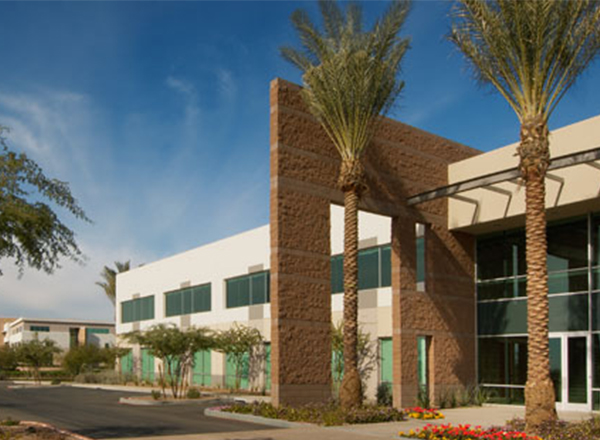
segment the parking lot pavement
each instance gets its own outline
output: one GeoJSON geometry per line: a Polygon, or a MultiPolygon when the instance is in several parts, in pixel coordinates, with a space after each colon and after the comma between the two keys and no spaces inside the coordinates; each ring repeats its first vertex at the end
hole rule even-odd
{"type": "Polygon", "coordinates": [[[194,434],[222,433],[261,430],[264,426],[251,423],[217,419],[204,416],[203,412],[206,407],[215,405],[214,401],[206,404],[197,403],[193,405],[132,407],[118,404],[119,398],[137,394],[124,392],[77,388],[63,386],[36,388],[8,389],[9,383],[3,382],[0,386],[0,419],[11,418],[21,420],[29,420],[45,422],[76,433],[97,439],[108,438],[129,438],[194,434]]]}

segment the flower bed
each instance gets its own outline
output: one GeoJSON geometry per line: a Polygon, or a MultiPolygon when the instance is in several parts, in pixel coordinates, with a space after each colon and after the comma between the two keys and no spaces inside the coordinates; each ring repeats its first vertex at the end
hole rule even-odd
{"type": "Polygon", "coordinates": [[[414,407],[410,408],[405,408],[404,411],[409,418],[425,420],[432,420],[443,419],[444,415],[435,408],[430,408],[430,409],[419,407],[414,407]]]}
{"type": "Polygon", "coordinates": [[[345,410],[335,404],[317,405],[307,405],[296,408],[283,406],[277,407],[265,402],[256,402],[249,404],[234,404],[230,406],[221,408],[222,411],[252,415],[295,422],[300,422],[313,423],[326,426],[332,426],[348,424],[378,423],[405,420],[404,412],[389,407],[373,406],[366,406],[345,410]]]}
{"type": "Polygon", "coordinates": [[[407,432],[400,432],[399,435],[404,437],[428,440],[473,440],[477,439],[488,440],[541,440],[541,438],[536,436],[529,436],[523,432],[519,431],[508,431],[501,428],[497,428],[483,429],[479,426],[464,425],[452,426],[451,424],[443,425],[432,425],[428,424],[422,430],[411,430],[407,432]]]}

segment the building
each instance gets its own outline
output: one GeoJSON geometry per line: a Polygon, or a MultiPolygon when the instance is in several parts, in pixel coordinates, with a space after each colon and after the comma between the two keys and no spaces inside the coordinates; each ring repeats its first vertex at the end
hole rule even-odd
{"type": "Polygon", "coordinates": [[[20,343],[30,341],[37,338],[41,340],[48,339],[55,341],[58,347],[65,351],[77,346],[89,344],[101,347],[113,346],[115,342],[115,326],[113,322],[58,319],[35,319],[22,317],[4,324],[2,333],[5,343],[12,345],[16,345],[20,343]]]}
{"type": "MultiPolygon", "coordinates": [[[[419,392],[426,392],[434,401],[444,392],[477,383],[489,390],[495,401],[522,404],[526,372],[526,315],[524,245],[524,189],[519,180],[514,144],[486,154],[390,119],[382,124],[364,159],[370,189],[361,202],[359,321],[378,348],[379,360],[368,384],[368,397],[373,397],[377,383],[391,383],[396,407],[413,405],[419,392]]],[[[270,225],[117,275],[117,334],[165,321],[183,327],[202,324],[219,330],[239,321],[259,328],[267,342],[267,360],[245,386],[270,389],[274,403],[295,404],[330,399],[332,386],[330,333],[331,322],[340,319],[343,304],[340,292],[341,210],[343,196],[336,183],[339,159],[326,135],[305,109],[295,85],[276,79],[271,85],[271,190],[270,225]]],[[[581,410],[600,409],[600,310],[597,306],[600,210],[600,116],[554,131],[551,136],[552,162],[547,180],[548,250],[551,361],[559,408],[581,410]]],[[[226,384],[231,371],[226,358],[213,352],[198,355],[193,381],[204,384],[226,384]]],[[[125,365],[147,375],[159,364],[137,346],[125,365]]]]}
{"type": "Polygon", "coordinates": [[[0,347],[4,345],[5,344],[4,335],[4,326],[9,323],[15,320],[15,318],[0,318],[0,347]]]}

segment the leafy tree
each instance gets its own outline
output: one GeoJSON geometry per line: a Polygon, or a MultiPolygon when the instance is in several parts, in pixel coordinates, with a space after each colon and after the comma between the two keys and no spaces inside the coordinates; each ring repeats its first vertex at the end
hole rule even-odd
{"type": "Polygon", "coordinates": [[[34,380],[41,383],[40,368],[46,366],[51,366],[53,363],[54,355],[60,353],[61,349],[57,345],[55,341],[48,339],[39,340],[36,335],[35,339],[25,342],[20,343],[14,347],[19,364],[29,367],[33,373],[34,380]]]}
{"type": "Polygon", "coordinates": [[[263,341],[260,331],[255,328],[236,323],[227,330],[220,331],[216,337],[216,343],[215,350],[223,353],[231,357],[235,370],[235,388],[240,389],[243,371],[248,370],[249,364],[258,354],[258,348],[262,347],[263,341]]]}
{"type": "MultiPolygon", "coordinates": [[[[358,333],[358,341],[357,345],[358,357],[358,369],[362,384],[362,389],[366,389],[366,382],[376,367],[377,365],[377,358],[374,345],[371,341],[370,333],[364,333],[359,326],[358,333]]],[[[344,373],[344,360],[343,355],[344,349],[343,326],[343,320],[336,325],[332,324],[332,345],[333,361],[332,370],[334,374],[334,384],[338,387],[344,373]]]]}
{"type": "Polygon", "coordinates": [[[535,433],[543,422],[556,419],[554,388],[550,376],[548,328],[549,321],[545,200],[545,178],[550,161],[548,120],[561,99],[600,51],[600,2],[596,0],[562,1],[542,0],[497,0],[493,1],[460,0],[452,13],[453,22],[450,39],[464,55],[479,82],[496,88],[515,112],[521,125],[520,144],[517,149],[521,174],[526,190],[526,243],[528,319],[528,374],[525,392],[527,430],[535,433]]]}
{"type": "Polygon", "coordinates": [[[127,353],[130,350],[116,347],[107,347],[101,348],[92,344],[87,344],[71,348],[65,355],[62,360],[62,365],[64,369],[74,376],[84,372],[93,370],[103,366],[109,369],[114,369],[117,358],[127,353]]]}
{"type": "Polygon", "coordinates": [[[211,349],[215,343],[213,335],[209,329],[192,327],[182,331],[177,327],[158,324],[145,331],[137,331],[126,334],[126,338],[131,342],[148,349],[153,356],[163,360],[164,366],[159,366],[159,381],[162,387],[163,397],[166,397],[165,383],[169,385],[174,398],[178,398],[184,395],[186,384],[185,380],[194,363],[194,354],[199,351],[211,349]]]}
{"type": "Polygon", "coordinates": [[[130,261],[122,262],[114,262],[116,270],[109,267],[105,265],[100,275],[103,280],[95,283],[102,288],[105,294],[114,306],[116,302],[116,275],[130,270],[130,261]]]}
{"type": "Polygon", "coordinates": [[[0,259],[13,258],[21,274],[25,265],[49,273],[60,267],[60,258],[64,257],[78,262],[82,262],[82,254],[75,240],[74,232],[66,226],[44,200],[65,209],[78,219],[90,221],[71,193],[69,186],[66,182],[48,178],[37,164],[23,153],[18,154],[8,148],[3,133],[8,129],[0,125],[0,259]]]}
{"type": "Polygon", "coordinates": [[[357,351],[358,327],[358,204],[367,187],[364,170],[360,159],[371,141],[377,125],[389,109],[404,86],[404,82],[397,79],[403,57],[409,46],[408,39],[397,36],[409,12],[409,0],[394,0],[383,17],[377,20],[371,31],[362,30],[362,9],[355,3],[349,3],[344,12],[335,1],[320,0],[319,4],[323,21],[324,31],[320,30],[313,24],[305,11],[297,10],[291,15],[291,20],[298,33],[303,47],[299,50],[284,46],[281,51],[283,57],[301,70],[304,88],[301,94],[310,111],[318,120],[332,141],[341,158],[341,166],[338,184],[344,195],[345,220],[344,224],[344,359],[346,370],[340,392],[340,402],[345,407],[360,405],[362,397],[361,383],[358,371],[358,355],[357,351]]]}
{"type": "Polygon", "coordinates": [[[7,345],[0,346],[0,371],[12,371],[16,369],[18,365],[18,361],[17,356],[15,349],[11,346],[7,345]]]}

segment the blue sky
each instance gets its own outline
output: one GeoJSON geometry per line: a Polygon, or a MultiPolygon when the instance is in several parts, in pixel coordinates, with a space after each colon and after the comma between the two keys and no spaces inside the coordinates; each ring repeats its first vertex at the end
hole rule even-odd
{"type": "MultiPolygon", "coordinates": [[[[83,267],[68,262],[52,277],[28,269],[20,280],[8,260],[1,263],[6,274],[0,278],[0,315],[111,319],[113,308],[94,284],[103,265],[130,259],[134,265],[151,261],[268,223],[269,164],[268,83],[277,76],[300,83],[300,73],[280,59],[277,49],[283,44],[298,44],[288,16],[300,6],[319,18],[315,2],[217,2],[0,2],[0,124],[10,126],[9,144],[36,159],[48,174],[67,181],[95,224],[88,225],[65,219],[74,229],[89,262],[83,267]]],[[[461,58],[444,38],[448,28],[449,2],[416,1],[403,33],[413,39],[402,69],[406,86],[391,116],[412,125],[486,151],[516,141],[519,123],[509,107],[498,95],[474,83],[461,58]]],[[[562,102],[550,122],[553,129],[598,114],[600,67],[595,63],[562,102]]],[[[364,2],[366,17],[369,22],[386,8],[387,2],[364,2]]]]}

